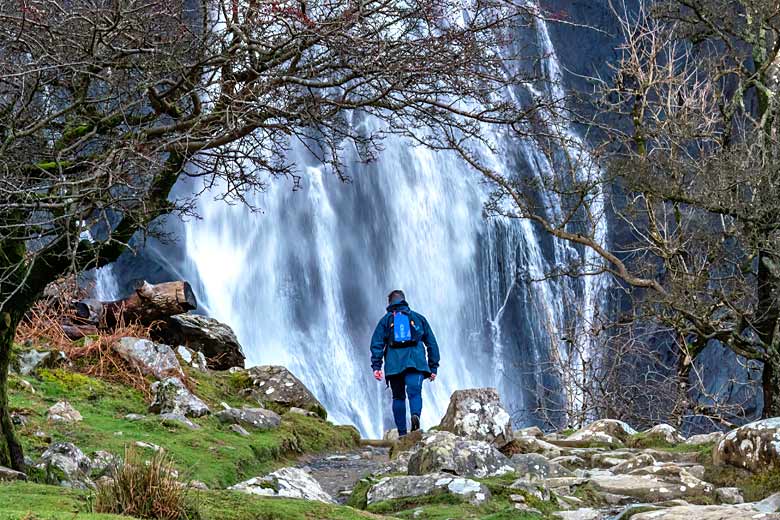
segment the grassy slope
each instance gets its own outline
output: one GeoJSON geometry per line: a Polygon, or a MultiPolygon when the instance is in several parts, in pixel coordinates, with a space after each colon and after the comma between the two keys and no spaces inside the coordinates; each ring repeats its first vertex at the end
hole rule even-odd
{"type": "MultiPolygon", "coordinates": [[[[273,520],[277,519],[294,520],[356,520],[382,517],[345,507],[332,506],[315,502],[258,497],[226,491],[199,492],[193,498],[200,508],[201,520],[273,520]]],[[[0,483],[0,520],[129,520],[129,517],[87,513],[89,509],[88,493],[51,486],[29,483],[0,483]]]]}
{"type": "MultiPolygon", "coordinates": [[[[239,436],[212,416],[193,420],[203,427],[199,430],[190,430],[182,426],[162,424],[157,416],[148,413],[143,395],[134,389],[64,370],[41,370],[37,377],[25,377],[37,391],[33,395],[16,383],[10,393],[10,408],[30,413],[28,423],[17,429],[27,454],[34,459],[49,443],[35,436],[36,431],[46,432],[55,441],[73,442],[89,456],[99,449],[122,455],[125,446],[138,441],[164,446],[173,459],[183,478],[202,481],[211,487],[223,488],[245,479],[260,475],[302,453],[351,447],[356,441],[354,429],[335,426],[319,419],[288,413],[283,416],[282,426],[275,431],[253,433],[250,437],[239,436]],[[51,424],[46,421],[45,413],[48,407],[64,397],[83,415],[84,421],[74,424],[51,424]],[[148,414],[144,420],[130,421],[123,418],[128,413],[148,414]]],[[[213,409],[218,409],[220,401],[228,401],[235,405],[242,404],[230,390],[230,375],[220,375],[207,378],[198,374],[197,391],[213,409]]]]}

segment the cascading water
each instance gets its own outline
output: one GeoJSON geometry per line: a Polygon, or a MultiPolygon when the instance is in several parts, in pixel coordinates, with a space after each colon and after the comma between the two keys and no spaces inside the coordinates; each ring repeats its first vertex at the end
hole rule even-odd
{"type": "MultiPolygon", "coordinates": [[[[598,292],[589,281],[558,279],[532,283],[528,280],[542,278],[551,267],[581,253],[538,233],[529,222],[482,218],[482,206],[487,195],[477,176],[454,154],[433,152],[398,138],[387,140],[379,160],[366,166],[348,152],[342,162],[351,166],[352,183],[343,184],[299,146],[291,151],[303,174],[301,190],[293,191],[279,182],[250,202],[264,210],[260,214],[201,196],[198,219],[183,223],[183,258],[174,260],[164,251],[157,259],[168,264],[168,270],[192,283],[203,311],[233,327],[251,364],[281,364],[297,375],[325,405],[333,421],[356,425],[366,437],[377,437],[390,425],[389,390],[371,376],[368,345],[374,327],[383,314],[388,291],[403,288],[412,307],[427,317],[440,343],[442,359],[438,380],[424,385],[423,426],[438,423],[454,389],[482,386],[498,386],[506,405],[518,422],[534,422],[541,407],[563,409],[561,381],[546,369],[568,314],[564,302],[577,300],[584,308],[593,308],[598,292]]],[[[501,158],[484,149],[482,159],[500,172],[511,172],[519,162],[530,166],[530,176],[552,167],[532,142],[509,142],[499,134],[495,140],[506,144],[501,158]]],[[[544,55],[546,73],[551,77],[558,71],[554,51],[540,19],[536,37],[544,55]]],[[[103,297],[113,297],[109,271],[101,270],[97,281],[103,297]]],[[[375,122],[356,116],[353,125],[371,125],[375,122]]],[[[177,190],[192,190],[193,186],[179,184],[177,190]]]]}

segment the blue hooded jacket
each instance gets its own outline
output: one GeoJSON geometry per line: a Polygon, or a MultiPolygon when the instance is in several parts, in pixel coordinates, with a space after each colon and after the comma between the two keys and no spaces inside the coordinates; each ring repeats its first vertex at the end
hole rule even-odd
{"type": "Polygon", "coordinates": [[[401,373],[408,368],[413,368],[424,373],[428,376],[432,373],[437,373],[440,359],[439,349],[434,335],[425,317],[409,309],[408,303],[404,300],[392,304],[387,307],[387,313],[379,322],[372,336],[371,345],[371,362],[373,370],[381,370],[384,360],[385,368],[385,375],[390,376],[401,373]],[[414,346],[399,348],[386,347],[385,341],[389,336],[389,324],[393,311],[407,311],[414,322],[414,326],[420,333],[420,341],[414,346]]]}

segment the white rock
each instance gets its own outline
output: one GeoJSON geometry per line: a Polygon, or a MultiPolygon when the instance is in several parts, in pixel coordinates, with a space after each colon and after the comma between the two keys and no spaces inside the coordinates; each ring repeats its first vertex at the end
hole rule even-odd
{"type": "Polygon", "coordinates": [[[283,497],[317,501],[328,503],[335,503],[334,499],[323,490],[318,482],[301,468],[286,467],[275,471],[263,477],[256,477],[230,487],[227,489],[258,495],[283,497]]]}
{"type": "Polygon", "coordinates": [[[160,380],[170,376],[183,377],[183,373],[178,360],[172,348],[167,345],[153,342],[149,340],[129,337],[123,337],[112,345],[113,350],[124,359],[147,375],[151,375],[160,380]]]}
{"type": "Polygon", "coordinates": [[[509,443],[513,438],[511,418],[501,404],[498,392],[492,388],[480,388],[476,389],[456,390],[451,396],[449,406],[439,426],[440,430],[447,431],[468,439],[484,441],[494,444],[499,448],[509,443]]]}
{"type": "Polygon", "coordinates": [[[60,401],[48,409],[47,414],[48,421],[57,422],[72,423],[75,422],[82,421],[83,419],[82,415],[67,401],[60,401]]]}

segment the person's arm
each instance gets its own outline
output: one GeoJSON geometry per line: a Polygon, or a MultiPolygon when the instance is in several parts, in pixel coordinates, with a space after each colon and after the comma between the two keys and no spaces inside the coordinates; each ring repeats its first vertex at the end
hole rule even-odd
{"type": "Polygon", "coordinates": [[[423,322],[424,332],[422,340],[426,346],[428,363],[431,373],[436,376],[440,361],[440,354],[438,344],[434,334],[427,320],[423,316],[423,322]]]}
{"type": "Polygon", "coordinates": [[[385,348],[386,327],[384,318],[382,318],[377,325],[372,336],[370,348],[371,352],[371,365],[374,372],[381,371],[383,363],[385,348]]]}

